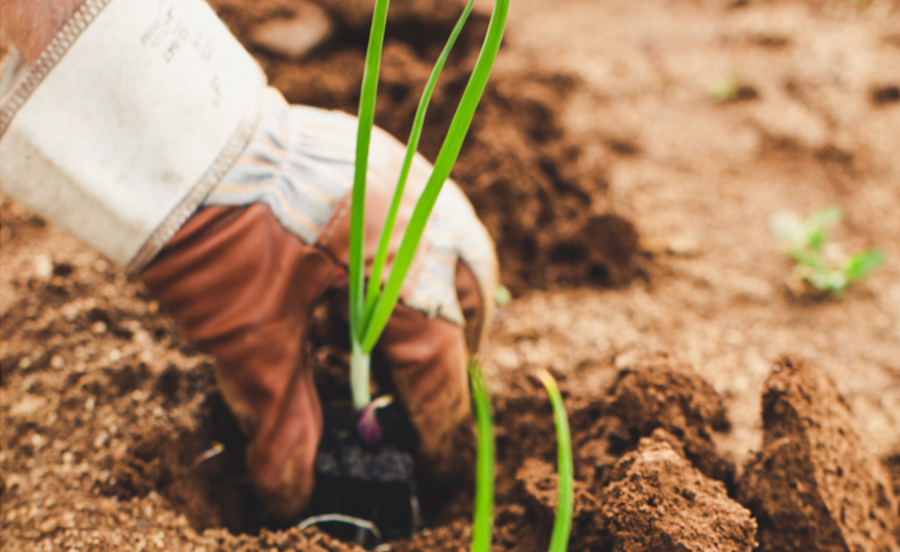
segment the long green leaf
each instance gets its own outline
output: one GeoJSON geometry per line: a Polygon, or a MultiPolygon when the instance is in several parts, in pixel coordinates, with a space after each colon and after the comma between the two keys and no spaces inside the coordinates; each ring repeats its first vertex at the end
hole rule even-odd
{"type": "Polygon", "coordinates": [[[351,378],[354,403],[363,405],[369,403],[369,364],[366,357],[369,351],[363,351],[360,345],[364,330],[365,302],[364,292],[365,272],[365,205],[367,172],[369,149],[374,117],[381,57],[383,47],[389,0],[376,0],[368,45],[362,85],[358,121],[354,180],[351,201],[351,219],[349,253],[349,300],[351,339],[353,350],[351,361],[351,378]]]}
{"type": "Polygon", "coordinates": [[[472,534],[472,552],[489,552],[492,540],[495,464],[495,441],[490,399],[483,373],[477,361],[470,363],[469,372],[475,412],[477,434],[476,489],[472,534]]]}
{"type": "Polygon", "coordinates": [[[383,47],[389,0],[376,0],[367,52],[362,85],[358,121],[354,179],[352,192],[349,270],[351,275],[350,288],[350,296],[351,323],[360,331],[356,334],[360,337],[362,328],[363,298],[362,293],[365,276],[365,253],[364,249],[365,235],[365,199],[368,159],[372,128],[373,127],[381,57],[383,47]]]}
{"type": "Polygon", "coordinates": [[[477,62],[451,124],[447,135],[435,162],[433,172],[415,208],[394,262],[390,276],[366,326],[362,342],[363,352],[370,352],[380,336],[398,300],[403,283],[412,261],[428,219],[443,185],[447,179],[456,160],[487,82],[490,72],[499,50],[508,14],[509,0],[497,0],[493,11],[484,43],[477,62]]]}
{"type": "Polygon", "coordinates": [[[408,142],[404,161],[386,221],[380,237],[380,241],[369,279],[366,303],[366,322],[371,315],[376,303],[381,286],[382,273],[386,263],[390,242],[403,193],[412,162],[417,152],[427,110],[434,90],[441,72],[450,53],[473,8],[474,0],[470,0],[455,26],[431,74],[419,103],[408,142]]]}
{"type": "Polygon", "coordinates": [[[570,431],[565,406],[557,385],[551,374],[545,370],[541,370],[537,375],[543,384],[549,396],[552,403],[558,443],[558,489],[557,512],[550,544],[549,552],[563,552],[567,549],[572,523],[574,476],[573,462],[570,431]]]}
{"type": "Polygon", "coordinates": [[[857,281],[864,278],[873,272],[885,262],[887,255],[883,250],[873,249],[857,253],[851,256],[843,272],[850,281],[857,281]]]}
{"type": "Polygon", "coordinates": [[[842,210],[837,207],[831,207],[814,212],[810,215],[804,223],[805,237],[805,243],[802,247],[808,247],[816,250],[821,249],[824,244],[827,240],[827,229],[841,221],[843,215],[842,210]]]}

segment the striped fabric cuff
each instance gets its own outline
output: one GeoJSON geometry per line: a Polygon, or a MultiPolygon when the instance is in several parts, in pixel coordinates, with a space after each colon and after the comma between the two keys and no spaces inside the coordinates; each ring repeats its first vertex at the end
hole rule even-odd
{"type": "MultiPolygon", "coordinates": [[[[207,197],[204,204],[238,206],[254,203],[265,203],[283,226],[307,244],[314,245],[352,187],[357,126],[356,118],[343,113],[302,106],[289,106],[278,91],[269,88],[264,95],[257,129],[243,155],[207,197]]],[[[417,255],[422,269],[410,274],[402,297],[403,303],[432,317],[438,316],[459,325],[465,324],[455,290],[456,263],[462,258],[475,275],[486,305],[492,304],[493,291],[496,285],[497,264],[493,243],[464,194],[453,181],[448,181],[439,196],[417,255]]]]}

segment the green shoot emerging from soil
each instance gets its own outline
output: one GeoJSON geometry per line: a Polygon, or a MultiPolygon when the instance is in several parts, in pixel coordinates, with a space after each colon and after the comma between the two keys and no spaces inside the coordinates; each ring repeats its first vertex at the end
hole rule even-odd
{"type": "Polygon", "coordinates": [[[502,285],[498,285],[495,291],[494,298],[497,306],[502,307],[508,305],[512,299],[511,293],[506,287],[502,285]]]}
{"type": "Polygon", "coordinates": [[[407,149],[406,157],[376,255],[369,286],[365,290],[364,211],[368,154],[373,123],[379,71],[389,0],[376,0],[364,72],[359,112],[354,183],[352,193],[349,269],[351,345],[351,381],[354,405],[359,411],[371,404],[369,373],[371,351],[384,329],[400,295],[401,288],[438,195],[456,160],[500,47],[508,11],[509,0],[497,0],[490,21],[483,47],[434,165],[433,171],[415,208],[385,284],[382,289],[382,274],[387,258],[387,247],[412,159],[417,147],[430,97],[447,56],[472,8],[473,0],[466,7],[435,67],[418,108],[407,149]]]}
{"type": "Polygon", "coordinates": [[[558,443],[558,504],[556,518],[549,548],[549,552],[564,552],[567,548],[572,524],[573,502],[573,460],[570,431],[566,412],[562,397],[555,380],[550,373],[542,369],[537,375],[544,386],[552,403],[558,443]]]}
{"type": "Polygon", "coordinates": [[[474,406],[477,432],[476,488],[472,535],[472,552],[489,552],[492,543],[495,453],[494,433],[490,399],[485,379],[480,364],[474,360],[469,367],[470,384],[474,406]]]}
{"type": "Polygon", "coordinates": [[[842,213],[839,208],[833,207],[815,212],[804,221],[793,212],[784,212],[774,215],[771,220],[772,233],[780,240],[783,252],[793,258],[797,263],[792,271],[790,285],[792,291],[802,295],[804,287],[808,285],[817,290],[829,292],[836,297],[840,297],[851,282],[862,280],[883,264],[887,256],[882,250],[872,249],[859,252],[846,256],[837,244],[828,241],[827,230],[842,219],[842,213]]]}
{"type": "Polygon", "coordinates": [[[741,87],[741,79],[735,75],[728,75],[719,78],[710,84],[708,90],[713,99],[720,103],[724,103],[735,99],[741,87]]]}

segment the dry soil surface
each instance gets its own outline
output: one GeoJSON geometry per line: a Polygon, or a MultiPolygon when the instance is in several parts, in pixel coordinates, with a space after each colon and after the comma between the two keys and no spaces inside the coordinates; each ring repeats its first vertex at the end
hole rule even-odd
{"type": "MultiPolygon", "coordinates": [[[[498,242],[504,280],[516,298],[497,315],[485,360],[498,426],[497,550],[546,550],[555,505],[554,438],[549,406],[530,372],[547,367],[560,379],[572,420],[576,450],[576,514],[571,550],[745,550],[779,541],[779,523],[766,512],[766,490],[779,475],[768,475],[759,458],[785,458],[774,387],[783,384],[784,353],[800,353],[811,368],[822,403],[798,408],[827,432],[797,433],[798,453],[788,458],[784,474],[805,462],[833,485],[846,456],[810,455],[808,447],[833,442],[864,459],[868,495],[838,485],[830,496],[872,501],[880,525],[860,541],[841,541],[862,534],[817,506],[783,513],[829,531],[832,549],[891,550],[881,534],[896,523],[896,503],[874,458],[882,454],[900,479],[900,193],[900,2],[893,0],[737,0],[559,1],[514,0],[505,47],[455,174],[498,242]],[[889,254],[886,265],[839,300],[793,296],[784,284],[792,264],[776,251],[767,219],[780,208],[806,213],[831,204],[844,208],[845,220],[832,235],[849,250],[878,246],[889,254]],[[733,98],[718,102],[709,89],[729,80],[737,85],[733,98]],[[712,515],[723,523],[708,529],[712,515]]],[[[192,347],[148,293],[119,269],[4,196],[0,207],[0,538],[4,550],[347,550],[320,533],[264,529],[267,522],[242,473],[241,438],[214,386],[210,357],[192,347]],[[196,459],[219,441],[225,453],[197,465],[196,459]]],[[[290,101],[352,111],[358,96],[369,3],[355,0],[212,0],[213,5],[290,101]]],[[[377,122],[404,140],[419,92],[442,40],[460,9],[459,2],[394,0],[377,122]]],[[[434,133],[445,127],[478,48],[490,6],[480,6],[436,94],[422,150],[432,159],[439,145],[434,133]]],[[[470,535],[471,491],[463,489],[430,520],[430,529],[409,541],[392,543],[395,550],[465,550],[470,535]]],[[[341,357],[322,347],[315,357],[321,370],[340,368],[341,357]]]]}

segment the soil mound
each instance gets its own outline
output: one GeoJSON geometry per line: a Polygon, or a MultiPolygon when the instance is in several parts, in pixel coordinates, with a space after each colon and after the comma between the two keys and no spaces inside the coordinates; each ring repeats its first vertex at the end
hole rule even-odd
{"type": "Polygon", "coordinates": [[[610,469],[622,454],[634,450],[642,437],[649,437],[656,429],[663,429],[675,439],[684,450],[684,456],[706,476],[724,482],[730,489],[734,480],[734,466],[719,454],[712,439],[712,433],[730,430],[723,399],[713,387],[688,365],[677,362],[665,355],[659,354],[646,357],[618,374],[604,401],[605,407],[595,403],[585,411],[573,414],[573,423],[583,424],[590,419],[590,410],[599,410],[599,415],[589,433],[592,437],[577,446],[582,462],[593,467],[599,482],[604,483],[610,469]]]}
{"type": "Polygon", "coordinates": [[[898,525],[897,506],[887,474],[856,433],[851,413],[829,377],[799,356],[785,356],[777,362],[767,382],[763,399],[764,448],[749,463],[738,485],[738,500],[753,512],[758,521],[760,550],[786,552],[811,550],[885,552],[896,549],[897,542],[893,532],[898,525]]]}
{"type": "MultiPolygon", "coordinates": [[[[661,550],[679,550],[677,542],[689,543],[693,536],[673,530],[667,513],[653,508],[627,510],[633,495],[621,504],[609,494],[612,486],[642,474],[629,474],[634,459],[642,456],[649,437],[657,444],[665,441],[695,482],[703,480],[704,497],[721,495],[721,500],[696,503],[698,518],[714,512],[735,523],[720,530],[702,530],[713,534],[708,548],[688,548],[684,550],[706,550],[717,545],[724,550],[750,550],[756,525],[744,526],[750,519],[745,510],[727,498],[728,485],[733,483],[734,467],[719,455],[712,440],[712,432],[729,430],[723,399],[694,369],[661,353],[640,359],[630,367],[619,371],[605,390],[589,392],[579,384],[580,374],[559,375],[572,426],[575,470],[573,525],[570,550],[634,550],[628,546],[655,546],[656,541],[667,543],[661,550]],[[627,521],[616,527],[609,525],[610,508],[624,508],[627,521]],[[647,527],[661,527],[659,534],[645,531],[647,527]],[[735,518],[731,515],[736,511],[744,512],[735,518]]],[[[498,497],[497,534],[502,535],[512,527],[504,527],[505,520],[514,528],[520,542],[510,550],[544,550],[553,525],[557,503],[556,445],[552,421],[544,391],[524,374],[517,377],[511,391],[498,398],[496,417],[498,424],[498,497]]]]}
{"type": "Polygon", "coordinates": [[[607,546],[603,549],[613,552],[751,551],[755,545],[756,524],[748,511],[728,497],[724,485],[720,482],[710,480],[692,466],[671,443],[672,438],[658,429],[651,438],[642,439],[637,450],[626,455],[614,467],[611,483],[599,497],[603,505],[597,518],[597,525],[606,536],[607,546]]]}
{"type": "MultiPolygon", "coordinates": [[[[494,72],[453,173],[497,243],[503,282],[517,294],[525,289],[569,285],[622,283],[639,273],[638,234],[633,224],[615,212],[609,201],[605,168],[585,154],[585,144],[568,135],[563,120],[570,98],[582,86],[577,78],[565,74],[504,69],[501,62],[494,72]]],[[[264,48],[254,43],[260,29],[274,21],[302,20],[303,3],[272,0],[250,3],[231,0],[215,0],[210,3],[260,61],[274,86],[291,102],[356,113],[373,3],[350,0],[316,2],[323,14],[323,28],[309,32],[320,39],[304,58],[295,59],[274,50],[269,41],[264,48]]],[[[382,64],[376,123],[406,143],[420,96],[433,66],[465,3],[412,0],[392,3],[382,64]]],[[[475,9],[443,71],[429,110],[419,151],[434,161],[478,54],[490,14],[475,9]]]]}

